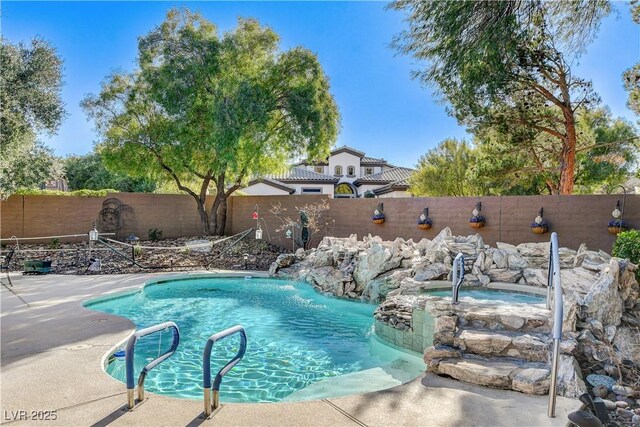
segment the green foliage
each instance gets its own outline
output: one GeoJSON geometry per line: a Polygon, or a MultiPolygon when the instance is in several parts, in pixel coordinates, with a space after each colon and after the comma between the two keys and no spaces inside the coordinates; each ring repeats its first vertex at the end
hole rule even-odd
{"type": "Polygon", "coordinates": [[[118,191],[114,189],[88,190],[84,189],[67,192],[56,190],[46,190],[26,188],[19,188],[13,194],[20,195],[24,195],[63,196],[95,197],[103,197],[110,193],[117,193],[118,191]]]}
{"type": "Polygon", "coordinates": [[[463,196],[478,195],[482,193],[481,186],[481,180],[474,180],[471,176],[472,168],[475,163],[475,156],[474,149],[465,141],[459,141],[455,139],[444,139],[437,147],[430,150],[424,155],[420,157],[416,172],[409,178],[410,192],[415,196],[463,196]]]}
{"type": "Polygon", "coordinates": [[[148,230],[148,237],[150,241],[157,241],[162,239],[162,230],[157,228],[153,228],[148,230]]]}
{"type": "Polygon", "coordinates": [[[121,173],[109,171],[104,165],[100,153],[95,152],[82,156],[71,156],[65,159],[65,166],[67,182],[71,190],[85,189],[96,190],[107,188],[111,188],[115,189],[119,192],[153,192],[156,187],[154,182],[143,177],[130,177],[121,173]]]}
{"type": "MultiPolygon", "coordinates": [[[[633,263],[640,266],[640,230],[628,230],[630,231],[625,231],[618,234],[612,250],[612,255],[618,257],[628,259],[633,263]]],[[[636,276],[640,281],[640,267],[636,272],[636,276]]]]}
{"type": "Polygon", "coordinates": [[[59,239],[55,238],[54,238],[49,245],[49,248],[52,249],[58,249],[61,247],[59,239]]]}
{"type": "MultiPolygon", "coordinates": [[[[474,179],[483,183],[488,194],[553,194],[560,179],[560,164],[562,157],[563,144],[556,139],[520,128],[516,128],[506,132],[493,129],[486,129],[482,132],[478,132],[475,141],[477,147],[476,163],[473,168],[474,179]]],[[[633,169],[638,151],[637,132],[633,125],[622,119],[612,117],[609,109],[600,108],[592,110],[580,109],[576,115],[576,163],[574,179],[577,193],[591,193],[603,187],[622,183],[633,169]]]]}
{"type": "Polygon", "coordinates": [[[37,141],[37,135],[43,132],[51,134],[57,130],[65,115],[64,106],[61,99],[62,77],[62,62],[55,50],[50,44],[40,39],[33,39],[28,46],[22,43],[12,44],[2,38],[0,42],[0,118],[0,196],[7,197],[20,187],[36,187],[46,180],[59,177],[61,170],[56,167],[58,163],[50,150],[37,141]]]}
{"type": "Polygon", "coordinates": [[[184,10],[172,9],[160,26],[138,40],[138,70],[111,75],[103,84],[100,94],[87,96],[82,105],[95,124],[102,137],[99,147],[107,167],[134,176],[145,176],[174,181],[180,190],[192,196],[197,204],[205,233],[222,233],[226,214],[226,198],[248,181],[250,177],[279,170],[290,160],[302,154],[314,159],[326,156],[338,133],[339,113],[329,89],[329,83],[316,56],[302,46],[281,52],[278,35],[252,19],[240,19],[236,28],[220,36],[215,26],[200,15],[184,10]],[[209,185],[215,187],[216,198],[210,214],[203,208],[209,185]]]}
{"type": "Polygon", "coordinates": [[[389,6],[405,13],[410,28],[397,37],[394,44],[403,53],[411,55],[426,64],[425,69],[414,72],[414,77],[435,87],[442,99],[451,105],[450,113],[477,133],[488,130],[507,135],[514,144],[533,139],[542,134],[562,144],[559,179],[549,183],[554,193],[569,194],[573,191],[575,167],[575,112],[580,106],[597,103],[598,99],[589,82],[572,74],[570,66],[596,34],[600,21],[611,10],[607,1],[507,2],[397,0],[389,6]]]}
{"type": "Polygon", "coordinates": [[[374,192],[370,190],[367,190],[363,195],[364,198],[374,198],[376,197],[374,192]]]}
{"type": "MultiPolygon", "coordinates": [[[[625,89],[629,92],[627,103],[628,108],[637,114],[636,115],[640,116],[640,63],[638,63],[623,73],[623,80],[625,89]]],[[[635,23],[640,24],[640,2],[636,0],[630,2],[632,17],[635,23]]]]}

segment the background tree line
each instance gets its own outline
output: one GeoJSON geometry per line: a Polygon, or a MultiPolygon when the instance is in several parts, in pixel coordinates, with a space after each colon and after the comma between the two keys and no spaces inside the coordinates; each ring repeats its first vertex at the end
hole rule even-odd
{"type": "MultiPolygon", "coordinates": [[[[427,64],[412,76],[434,89],[448,108],[449,113],[469,129],[474,138],[470,144],[448,140],[421,157],[411,191],[416,195],[513,194],[568,194],[591,191],[601,184],[619,183],[631,171],[639,147],[636,129],[632,124],[613,118],[602,105],[589,80],[576,75],[573,68],[597,33],[602,19],[612,11],[610,2],[601,0],[461,2],[410,0],[396,0],[388,7],[404,13],[409,28],[395,38],[394,45],[401,52],[427,64]]],[[[629,108],[637,114],[640,96],[639,64],[624,73],[624,84],[629,93],[629,108]]],[[[631,3],[634,20],[639,23],[640,7],[636,1],[631,3]]]]}

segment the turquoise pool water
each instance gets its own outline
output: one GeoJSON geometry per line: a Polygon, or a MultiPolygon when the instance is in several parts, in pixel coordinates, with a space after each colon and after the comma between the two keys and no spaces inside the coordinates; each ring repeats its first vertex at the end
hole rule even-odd
{"type": "MultiPolygon", "coordinates": [[[[539,304],[545,304],[545,297],[532,294],[521,293],[508,291],[504,291],[485,289],[480,290],[472,289],[460,289],[459,298],[472,298],[478,300],[483,300],[495,302],[514,303],[539,304]]],[[[444,297],[451,297],[452,292],[449,288],[448,290],[434,290],[425,291],[429,295],[444,297]]]]}
{"type": "MultiPolygon", "coordinates": [[[[382,344],[372,335],[374,305],[332,298],[317,294],[309,284],[267,279],[208,278],[204,279],[188,279],[148,285],[139,292],[118,298],[86,303],[88,308],[129,318],[139,329],[167,321],[174,321],[180,329],[180,345],[174,355],[151,371],[144,384],[148,391],[184,398],[202,398],[202,355],[205,343],[212,334],[237,324],[243,325],[247,333],[248,345],[245,357],[222,381],[221,398],[222,402],[269,402],[334,396],[374,390],[397,384],[418,376],[425,367],[418,357],[382,344]],[[343,375],[359,385],[345,390],[339,383],[343,375]],[[312,392],[303,392],[311,385],[312,392]],[[325,382],[332,386],[322,387],[325,382]]],[[[142,337],[136,346],[135,371],[137,375],[145,364],[170,346],[171,332],[142,337]]],[[[237,351],[239,338],[235,336],[216,343],[212,357],[212,373],[216,373],[237,351]]],[[[107,372],[120,381],[125,381],[124,362],[116,359],[109,363],[107,372]]]]}

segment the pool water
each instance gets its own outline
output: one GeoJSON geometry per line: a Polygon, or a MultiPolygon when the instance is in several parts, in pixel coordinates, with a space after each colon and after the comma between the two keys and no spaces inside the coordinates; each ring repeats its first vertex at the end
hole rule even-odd
{"type": "MultiPolygon", "coordinates": [[[[386,372],[396,376],[399,368],[409,378],[416,378],[425,367],[418,356],[378,343],[372,331],[374,305],[328,297],[317,293],[308,284],[269,279],[219,278],[190,279],[148,285],[141,291],[118,298],[86,303],[88,308],[129,318],[139,329],[167,321],[174,321],[180,329],[180,345],[174,355],[150,372],[144,386],[149,391],[184,398],[202,398],[202,355],[206,341],[212,334],[237,324],[244,325],[249,343],[244,359],[223,378],[220,395],[223,402],[274,402],[296,393],[299,399],[325,397],[374,390],[389,382],[384,379],[363,376],[362,390],[340,390],[340,386],[320,387],[316,384],[329,379],[334,382],[342,375],[363,372],[386,372]],[[298,392],[314,384],[320,394],[298,392]]],[[[134,362],[136,377],[145,364],[170,348],[171,332],[167,331],[141,338],[136,345],[134,362]]],[[[237,335],[217,342],[213,349],[211,365],[214,375],[238,351],[239,339],[237,335]]],[[[125,381],[124,361],[116,359],[109,363],[106,372],[121,381],[125,381]]]]}
{"type": "MultiPolygon", "coordinates": [[[[486,289],[460,289],[459,296],[460,299],[467,298],[471,298],[477,300],[482,300],[495,302],[512,303],[539,304],[545,304],[545,297],[537,295],[524,293],[486,289]]],[[[426,294],[441,297],[451,297],[452,292],[449,288],[448,290],[432,290],[426,291],[426,294]]]]}

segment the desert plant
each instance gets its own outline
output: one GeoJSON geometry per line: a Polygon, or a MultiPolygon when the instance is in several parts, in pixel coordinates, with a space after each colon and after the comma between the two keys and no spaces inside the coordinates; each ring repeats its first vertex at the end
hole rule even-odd
{"type": "Polygon", "coordinates": [[[142,247],[138,244],[137,244],[133,246],[133,252],[136,257],[140,256],[143,252],[143,251],[142,247]]]}
{"type": "Polygon", "coordinates": [[[162,237],[162,230],[157,228],[153,228],[148,230],[148,237],[150,241],[157,241],[161,239],[162,237]]]}
{"type": "Polygon", "coordinates": [[[55,238],[54,238],[49,245],[49,248],[52,249],[58,249],[60,248],[60,244],[59,239],[55,238]]]}
{"type": "Polygon", "coordinates": [[[331,219],[328,214],[329,210],[329,204],[327,200],[323,200],[319,202],[306,204],[300,207],[296,206],[295,210],[300,216],[300,218],[295,217],[293,218],[287,215],[287,208],[282,207],[281,203],[272,204],[269,212],[275,216],[282,224],[274,231],[281,232],[290,229],[295,230],[299,230],[299,233],[295,233],[292,237],[297,245],[306,249],[312,246],[315,237],[319,235],[328,235],[335,220],[331,219]]]}

